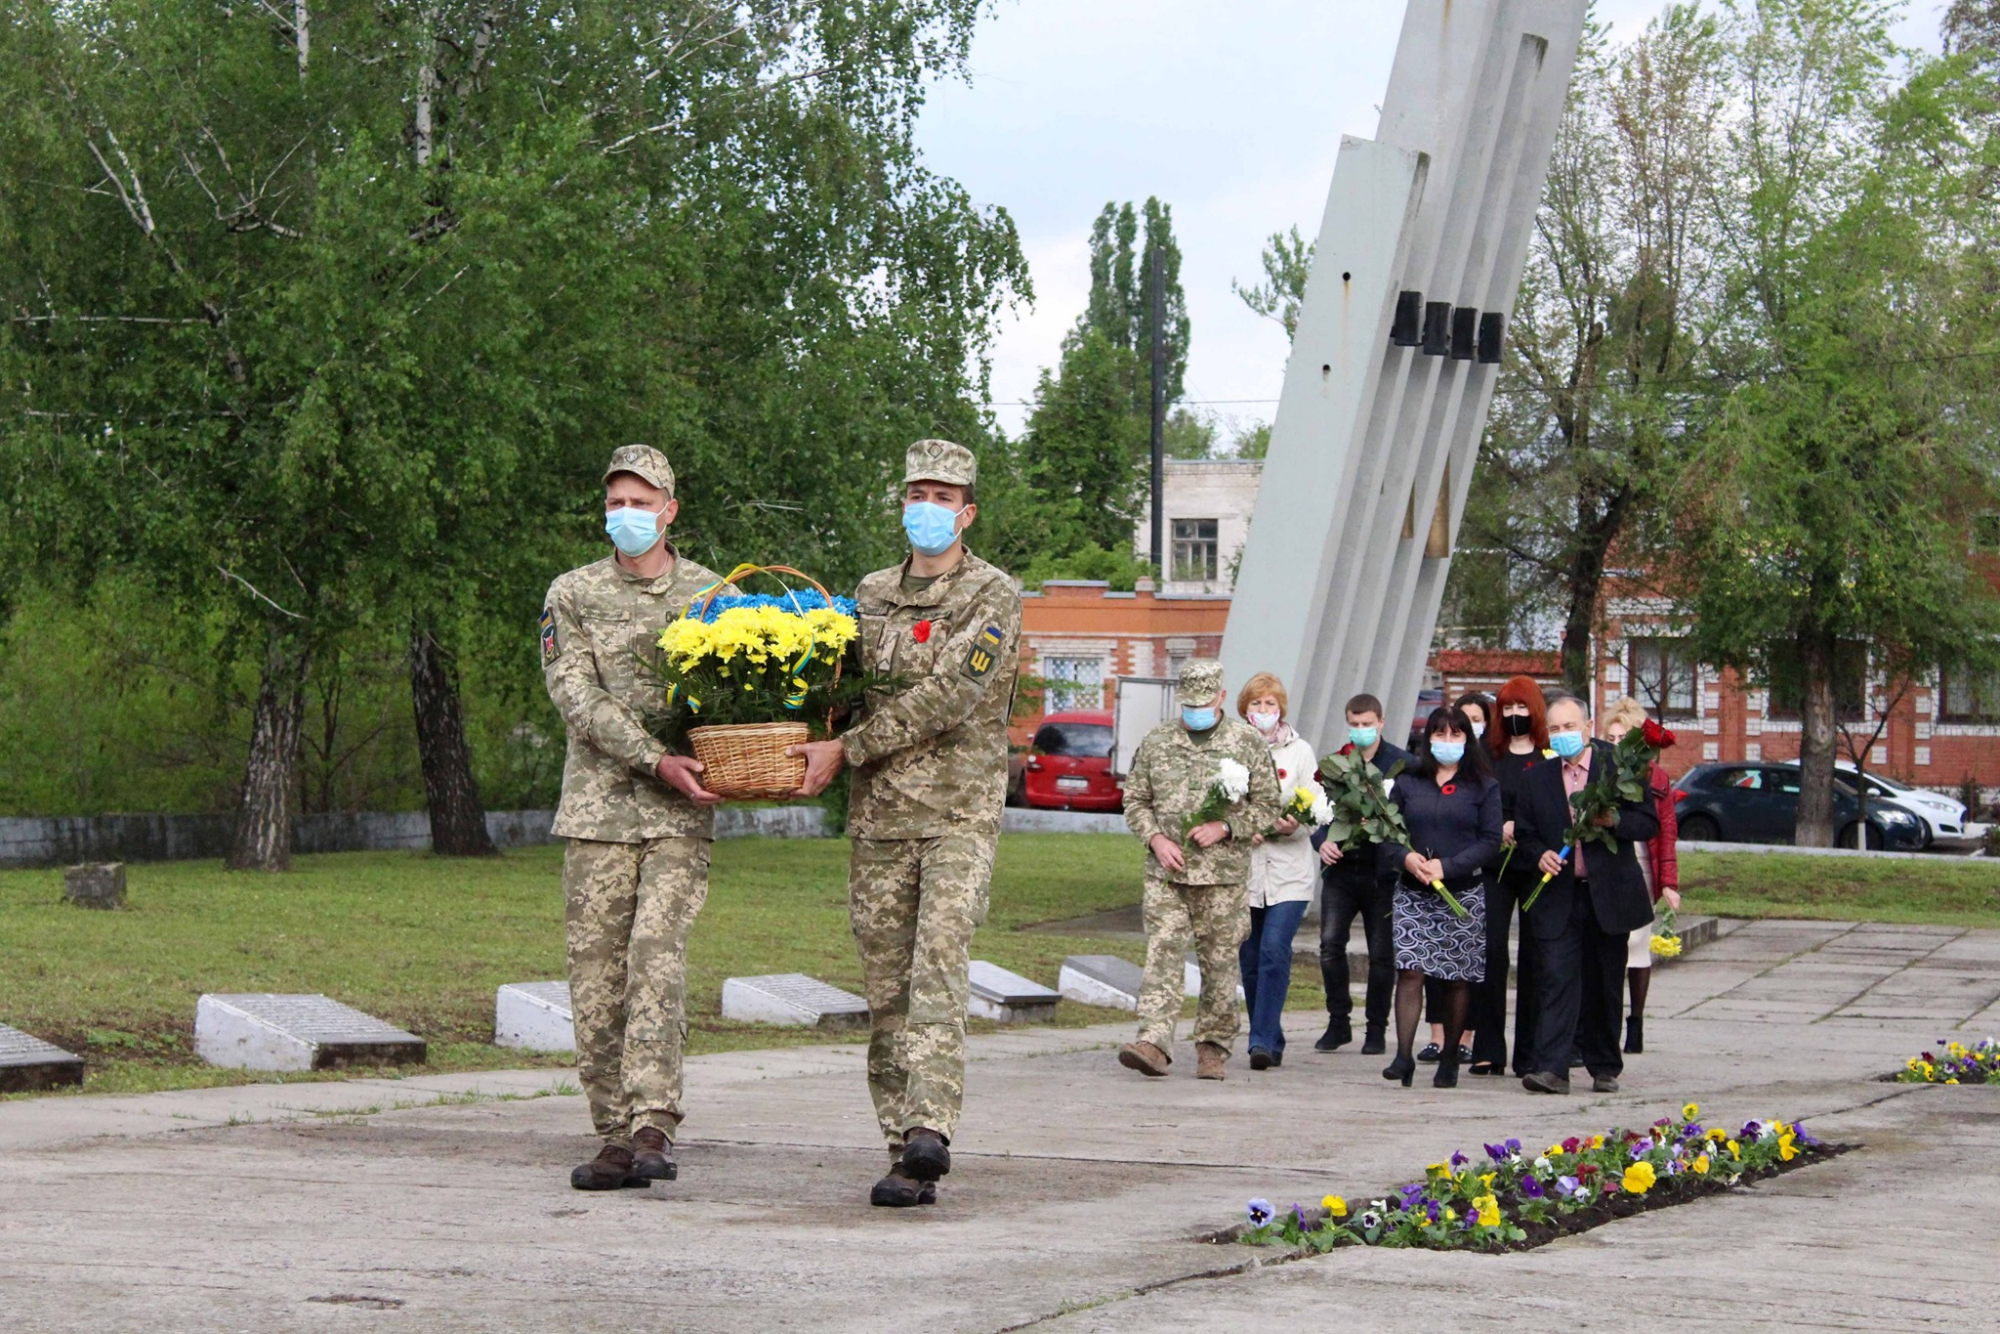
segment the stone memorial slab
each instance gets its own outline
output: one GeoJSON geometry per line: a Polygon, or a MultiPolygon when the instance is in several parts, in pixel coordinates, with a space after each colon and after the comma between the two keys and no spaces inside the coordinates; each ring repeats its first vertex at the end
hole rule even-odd
{"type": "Polygon", "coordinates": [[[1141,967],[1117,956],[1103,955],[1083,955],[1066,957],[1059,973],[1058,990],[1061,996],[1086,1004],[1136,1011],[1143,975],[1141,967]]]}
{"type": "Polygon", "coordinates": [[[1046,1022],[1053,1019],[1056,1006],[1061,997],[1059,993],[987,961],[973,960],[970,964],[969,1014],[1005,1023],[1046,1022]]]}
{"type": "Polygon", "coordinates": [[[564,981],[505,984],[496,989],[494,1045],[535,1051],[572,1052],[576,1050],[569,982],[564,981]]]}
{"type": "MultiPolygon", "coordinates": [[[[1195,955],[1191,953],[1184,958],[1184,994],[1189,997],[1199,997],[1201,986],[1201,971],[1195,955]]],[[[1246,997],[1244,989],[1239,981],[1235,992],[1240,999],[1246,997]]],[[[1365,978],[1365,970],[1362,976],[1365,978]]]]}
{"type": "Polygon", "coordinates": [[[833,1030],[865,1027],[870,1019],[866,1000],[806,975],[794,973],[725,979],[722,991],[722,1014],[727,1019],[833,1030]]]}
{"type": "Polygon", "coordinates": [[[124,907],[126,896],[126,869],[123,863],[78,864],[64,869],[65,898],[76,906],[99,909],[115,909],[124,907]]]}
{"type": "Polygon", "coordinates": [[[428,1050],[425,1041],[377,1018],[320,994],[205,994],[198,999],[195,1032],[197,1055],[210,1064],[230,1068],[281,1071],[295,1071],[387,1063],[422,1062],[428,1050]]]}
{"type": "Polygon", "coordinates": [[[28,1092],[83,1084],[84,1064],[81,1058],[59,1047],[4,1024],[0,1024],[0,1093],[28,1092]]]}

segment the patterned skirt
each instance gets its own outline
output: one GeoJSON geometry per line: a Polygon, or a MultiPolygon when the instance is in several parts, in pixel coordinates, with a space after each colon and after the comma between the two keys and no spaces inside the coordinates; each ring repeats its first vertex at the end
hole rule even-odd
{"type": "Polygon", "coordinates": [[[1484,981],[1486,948],[1485,895],[1483,884],[1452,891],[1468,914],[1460,919],[1433,889],[1416,887],[1402,876],[1394,889],[1392,920],[1395,965],[1398,970],[1413,969],[1440,981],[1484,981]]]}

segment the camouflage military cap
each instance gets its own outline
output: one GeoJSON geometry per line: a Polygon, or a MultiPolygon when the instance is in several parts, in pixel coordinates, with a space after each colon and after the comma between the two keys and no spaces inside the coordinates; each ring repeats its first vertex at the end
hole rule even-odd
{"type": "Polygon", "coordinates": [[[910,446],[906,454],[905,484],[917,481],[932,481],[970,487],[976,483],[977,463],[974,454],[964,446],[943,439],[925,439],[910,446]]]}
{"type": "Polygon", "coordinates": [[[1181,666],[1176,689],[1176,701],[1181,705],[1199,707],[1212,703],[1224,687],[1223,665],[1215,659],[1189,659],[1181,666]]]}
{"type": "Polygon", "coordinates": [[[675,488],[674,474],[665,455],[656,448],[640,443],[620,447],[614,451],[603,476],[607,483],[615,473],[629,472],[666,492],[669,498],[673,496],[675,488]]]}

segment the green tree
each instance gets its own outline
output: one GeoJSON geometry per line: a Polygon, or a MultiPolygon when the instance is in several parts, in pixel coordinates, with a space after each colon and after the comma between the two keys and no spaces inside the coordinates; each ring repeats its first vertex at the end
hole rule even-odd
{"type": "MultiPolygon", "coordinates": [[[[1079,331],[1094,331],[1119,348],[1135,353],[1148,368],[1151,354],[1149,276],[1154,252],[1163,253],[1163,328],[1166,347],[1166,401],[1170,406],[1182,398],[1192,328],[1180,279],[1181,252],[1172,232],[1171,207],[1150,196],[1142,207],[1108,202],[1093,224],[1090,245],[1091,288],[1086,309],[1079,322],[1079,331]]],[[[1141,381],[1136,405],[1141,414],[1150,414],[1150,381],[1141,381]]]]}
{"type": "Polygon", "coordinates": [[[1680,467],[1679,453],[1710,407],[1697,382],[1728,313],[1716,272],[1728,46],[1720,20],[1691,4],[1673,4],[1623,48],[1607,49],[1600,29],[1589,27],[1559,130],[1461,532],[1460,545],[1479,557],[1452,563],[1446,621],[1462,627],[1501,627],[1550,618],[1559,626],[1564,683],[1581,694],[1592,678],[1592,642],[1604,579],[1615,552],[1663,508],[1664,486],[1680,467]]]}
{"type": "Polygon", "coordinates": [[[1182,405],[1168,414],[1163,425],[1163,450],[1166,457],[1187,460],[1211,459],[1218,456],[1217,447],[1220,436],[1220,427],[1214,414],[1182,405]]]}
{"type": "Polygon", "coordinates": [[[1945,662],[1991,661],[2000,608],[1966,556],[1971,514],[1992,496],[1990,373],[1961,355],[1971,340],[1990,348],[1991,222],[1976,186],[1999,160],[1992,135],[1968,143],[1975,109],[1993,106],[1993,82],[1964,60],[1926,69],[1903,90],[1889,92],[1888,6],[1862,0],[1771,0],[1743,11],[1734,73],[1748,112],[1733,138],[1730,177],[1742,191],[1728,217],[1729,288],[1744,295],[1730,345],[1732,392],[1690,458],[1678,498],[1679,540],[1663,551],[1703,655],[1795,692],[1802,712],[1797,841],[1819,847],[1832,842],[1839,664],[1855,645],[1867,645],[1872,668],[1892,680],[1945,662]]]}
{"type": "Polygon", "coordinates": [[[716,564],[724,551],[783,554],[847,579],[893,547],[892,467],[907,439],[934,431],[977,437],[984,345],[996,305],[1026,284],[1012,224],[922,168],[910,137],[926,80],[962,65],[977,0],[785,3],[747,14],[723,3],[549,10],[452,2],[332,10],[220,7],[187,0],[16,6],[0,17],[0,81],[18,129],[0,149],[0,289],[13,316],[0,343],[0,380],[15,411],[0,430],[15,516],[33,527],[32,549],[79,575],[122,567],[149,581],[172,616],[222,618],[222,653],[259,664],[233,865],[284,866],[311,674],[358,627],[398,611],[415,681],[420,733],[463,740],[452,639],[468,625],[510,621],[522,644],[550,572],[598,551],[595,474],[608,447],[632,438],[666,443],[684,472],[685,547],[716,564]]]}
{"type": "Polygon", "coordinates": [[[1148,482],[1145,464],[1150,446],[1146,420],[1132,412],[1135,390],[1146,374],[1137,355],[1092,328],[1080,328],[1066,337],[1058,371],[1042,371],[1020,453],[1024,476],[1040,499],[1048,538],[1044,549],[1060,556],[1089,543],[1111,551],[1129,545],[1148,482]]]}
{"type": "Polygon", "coordinates": [[[1306,241],[1295,224],[1286,232],[1272,233],[1260,257],[1265,276],[1263,282],[1247,288],[1232,279],[1232,290],[1254,314],[1279,322],[1289,341],[1295,339],[1299,317],[1315,248],[1314,243],[1306,241]]]}

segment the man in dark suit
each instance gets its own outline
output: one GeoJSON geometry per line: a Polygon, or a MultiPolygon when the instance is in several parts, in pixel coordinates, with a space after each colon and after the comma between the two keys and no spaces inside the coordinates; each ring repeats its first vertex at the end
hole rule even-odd
{"type": "MultiPolygon", "coordinates": [[[[1383,1054],[1395,983],[1392,930],[1392,902],[1397,871],[1381,872],[1377,865],[1377,844],[1357,834],[1355,847],[1343,854],[1338,844],[1327,840],[1324,827],[1311,837],[1322,864],[1320,963],[1329,1023],[1314,1050],[1331,1053],[1352,1040],[1348,947],[1354,918],[1361,917],[1369,960],[1365,993],[1363,1055],[1383,1054]]],[[[1376,696],[1362,692],[1347,701],[1348,749],[1356,750],[1381,775],[1412,761],[1409,753],[1383,739],[1384,707],[1376,696]]]]}
{"type": "Polygon", "coordinates": [[[1515,816],[1518,853],[1552,877],[1527,917],[1541,952],[1540,1015],[1534,1056],[1522,1085],[1533,1092],[1568,1094],[1570,1052],[1580,1051],[1596,1092],[1616,1092],[1622,1067],[1618,1036],[1628,933],[1652,923],[1652,907],[1633,844],[1658,836],[1659,822],[1651,800],[1619,803],[1615,812],[1598,818],[1615,839],[1611,849],[1596,841],[1572,847],[1566,859],[1560,853],[1574,818],[1570,797],[1613,763],[1609,744],[1591,740],[1592,726],[1586,703],[1571,695],[1552,695],[1547,712],[1550,742],[1561,762],[1537,766],[1527,773],[1515,816]]]}

